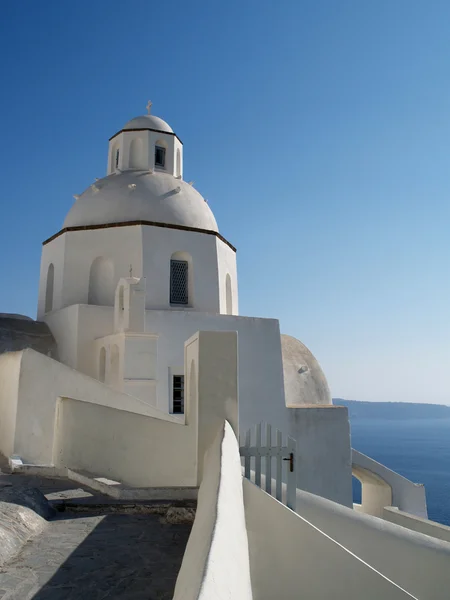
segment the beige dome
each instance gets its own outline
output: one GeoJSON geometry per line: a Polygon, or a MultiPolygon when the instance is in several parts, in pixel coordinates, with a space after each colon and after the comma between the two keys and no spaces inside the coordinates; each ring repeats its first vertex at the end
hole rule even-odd
{"type": "Polygon", "coordinates": [[[313,355],[305,345],[297,339],[282,333],[281,339],[285,394],[285,401],[287,406],[304,405],[331,405],[332,401],[330,392],[326,378],[318,362],[313,355]]]}
{"type": "Polygon", "coordinates": [[[108,176],[95,182],[84,193],[79,196],[66,217],[63,227],[72,227],[144,220],[154,222],[192,227],[217,232],[218,228],[215,218],[207,203],[197,190],[187,183],[166,173],[151,173],[147,171],[134,171],[130,170],[108,176]]]}

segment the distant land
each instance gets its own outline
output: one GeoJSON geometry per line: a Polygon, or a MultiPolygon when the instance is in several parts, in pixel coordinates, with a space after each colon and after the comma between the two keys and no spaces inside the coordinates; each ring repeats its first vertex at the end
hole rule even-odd
{"type": "Polygon", "coordinates": [[[350,418],[367,418],[397,420],[422,419],[433,419],[446,418],[450,419],[450,406],[434,404],[399,402],[371,402],[351,400],[346,400],[339,398],[333,398],[333,405],[347,406],[350,418]]]}

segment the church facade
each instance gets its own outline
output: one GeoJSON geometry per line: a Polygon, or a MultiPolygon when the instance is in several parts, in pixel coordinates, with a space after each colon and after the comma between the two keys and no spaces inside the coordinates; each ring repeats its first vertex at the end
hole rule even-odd
{"type": "MultiPolygon", "coordinates": [[[[53,341],[45,360],[29,350],[22,354],[0,355],[0,369],[11,393],[0,395],[0,410],[6,415],[0,423],[0,451],[8,457],[17,456],[25,463],[52,465],[57,457],[58,406],[64,398],[126,410],[187,427],[188,369],[185,343],[199,332],[231,332],[237,335],[238,430],[243,432],[263,421],[296,441],[297,458],[301,465],[296,474],[298,488],[352,508],[352,474],[365,483],[364,509],[377,516],[394,497],[397,506],[426,517],[425,497],[422,490],[352,449],[346,407],[333,406],[327,381],[317,360],[299,340],[280,333],[278,320],[239,315],[236,247],[221,234],[209,205],[191,183],[183,180],[184,145],[167,122],[150,114],[131,119],[108,140],[106,176],[91,183],[75,200],[59,231],[43,242],[37,313],[40,328],[45,324],[53,341]]],[[[220,383],[222,365],[220,361],[209,366],[220,383]]],[[[15,321],[25,330],[33,330],[33,323],[15,321]]],[[[143,480],[139,472],[135,478],[125,473],[131,483],[143,480]]]]}

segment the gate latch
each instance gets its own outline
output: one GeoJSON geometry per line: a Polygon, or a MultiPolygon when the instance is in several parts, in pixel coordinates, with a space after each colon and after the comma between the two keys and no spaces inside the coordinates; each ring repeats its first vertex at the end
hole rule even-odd
{"type": "Polygon", "coordinates": [[[290,472],[293,472],[294,470],[294,453],[291,452],[288,458],[283,458],[284,461],[289,461],[289,468],[290,472]]]}

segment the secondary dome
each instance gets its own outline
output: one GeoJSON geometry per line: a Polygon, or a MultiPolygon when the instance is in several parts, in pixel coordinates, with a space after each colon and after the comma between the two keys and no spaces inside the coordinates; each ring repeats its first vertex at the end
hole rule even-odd
{"type": "Polygon", "coordinates": [[[166,132],[173,133],[172,128],[162,119],[156,116],[152,115],[142,115],[134,118],[127,122],[122,129],[127,130],[131,130],[148,129],[166,132]]]}
{"type": "Polygon", "coordinates": [[[72,227],[134,221],[142,220],[197,228],[218,232],[218,227],[212,211],[200,193],[189,184],[166,173],[151,173],[147,171],[126,171],[110,175],[95,182],[79,196],[67,215],[63,227],[72,227]]]}
{"type": "Polygon", "coordinates": [[[297,339],[282,333],[281,339],[285,394],[285,401],[287,406],[304,405],[312,404],[321,405],[332,405],[332,400],[328,384],[325,376],[318,362],[313,355],[305,345],[297,339]]]}

